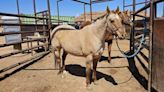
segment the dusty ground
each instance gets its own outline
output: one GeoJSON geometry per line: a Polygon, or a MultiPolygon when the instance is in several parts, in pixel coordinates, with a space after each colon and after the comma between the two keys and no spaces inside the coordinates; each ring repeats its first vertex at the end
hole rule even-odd
{"type": "MultiPolygon", "coordinates": [[[[54,70],[54,64],[51,53],[44,57],[44,58],[20,71],[15,73],[12,75],[0,81],[0,92],[89,92],[140,92],[144,92],[146,91],[142,85],[140,84],[145,84],[145,79],[147,79],[147,75],[143,68],[141,68],[141,64],[138,62],[131,62],[124,58],[122,56],[118,50],[115,44],[113,44],[112,51],[112,60],[109,64],[106,60],[106,56],[108,56],[107,52],[107,48],[105,51],[102,58],[101,62],[98,63],[97,73],[98,79],[97,83],[99,84],[97,85],[91,84],[91,90],[87,90],[85,84],[85,58],[68,55],[66,59],[66,67],[67,73],[66,73],[64,78],[62,78],[62,76],[57,74],[59,70],[54,70]],[[137,81],[140,80],[142,81],[137,81]]],[[[21,54],[19,55],[10,57],[5,59],[1,59],[0,69],[14,62],[17,62],[28,58],[32,56],[29,54],[21,54]]],[[[126,41],[120,41],[121,47],[124,51],[128,49],[128,42],[126,41]]],[[[0,75],[2,77],[5,73],[1,74],[0,75]]],[[[144,62],[146,66],[148,64],[144,62]]],[[[143,50],[143,52],[147,52],[145,51],[143,50]]]]}

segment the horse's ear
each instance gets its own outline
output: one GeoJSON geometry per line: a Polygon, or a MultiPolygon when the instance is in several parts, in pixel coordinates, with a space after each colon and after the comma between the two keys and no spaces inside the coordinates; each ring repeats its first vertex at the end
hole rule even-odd
{"type": "Polygon", "coordinates": [[[118,6],[115,12],[117,13],[121,13],[120,12],[119,6],[118,6]]]}
{"type": "Polygon", "coordinates": [[[125,13],[126,14],[129,16],[131,15],[131,12],[128,10],[126,10],[125,13]]]}
{"type": "Polygon", "coordinates": [[[106,11],[108,15],[110,12],[111,12],[108,6],[107,6],[106,11]]]}
{"type": "Polygon", "coordinates": [[[126,9],[125,14],[128,14],[128,10],[127,11],[126,9]]]}

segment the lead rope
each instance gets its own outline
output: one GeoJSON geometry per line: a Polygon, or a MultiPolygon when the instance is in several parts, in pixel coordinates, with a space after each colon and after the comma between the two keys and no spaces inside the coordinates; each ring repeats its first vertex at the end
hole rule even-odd
{"type": "Polygon", "coordinates": [[[145,36],[146,35],[142,34],[142,37],[140,41],[140,44],[137,50],[134,51],[136,52],[131,55],[126,55],[124,51],[121,50],[118,44],[118,40],[116,36],[116,44],[118,48],[122,55],[126,58],[131,58],[137,55],[141,49],[142,48],[142,44],[143,44],[145,40],[145,36]]]}

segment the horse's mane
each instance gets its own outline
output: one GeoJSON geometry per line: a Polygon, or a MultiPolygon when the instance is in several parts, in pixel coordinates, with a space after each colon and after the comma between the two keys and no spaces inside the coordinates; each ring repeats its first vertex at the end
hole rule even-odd
{"type": "Polygon", "coordinates": [[[81,29],[88,25],[92,24],[91,21],[85,21],[80,25],[80,29],[81,29]]]}
{"type": "Polygon", "coordinates": [[[98,20],[103,18],[107,15],[109,14],[106,13],[101,16],[95,19],[94,22],[96,22],[98,20]]]}
{"type": "MultiPolygon", "coordinates": [[[[87,26],[92,24],[92,22],[90,21],[84,21],[81,25],[80,27],[81,29],[87,26]]],[[[99,17],[92,21],[95,21],[93,23],[100,19],[104,18],[107,14],[105,14],[99,17]]]]}
{"type": "Polygon", "coordinates": [[[64,24],[65,25],[60,25],[54,28],[51,33],[51,39],[52,39],[55,33],[60,30],[75,30],[75,28],[74,27],[70,25],[64,24]]]}

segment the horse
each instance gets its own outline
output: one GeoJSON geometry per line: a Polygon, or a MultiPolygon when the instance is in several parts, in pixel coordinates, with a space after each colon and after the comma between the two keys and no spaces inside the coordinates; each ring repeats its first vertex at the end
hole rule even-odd
{"type": "MultiPolygon", "coordinates": [[[[130,13],[128,10],[121,12],[118,6],[117,9],[115,11],[111,11],[117,13],[122,20],[123,25],[124,24],[126,31],[126,33],[129,33],[130,29],[132,25],[132,23],[130,13]]],[[[107,42],[108,46],[108,61],[110,64],[111,58],[111,49],[113,41],[113,34],[107,32],[105,36],[105,42],[107,42]]],[[[80,25],[81,30],[83,27],[84,29],[84,27],[89,25],[93,23],[90,21],[86,21],[84,22],[80,25]]]]}
{"type": "Polygon", "coordinates": [[[125,36],[125,30],[123,26],[122,21],[117,13],[114,13],[109,10],[109,8],[106,9],[106,14],[103,16],[102,16],[93,23],[92,24],[85,27],[84,28],[77,31],[74,30],[76,29],[69,27],[63,27],[66,25],[59,26],[52,31],[51,36],[52,49],[54,56],[55,62],[57,62],[59,69],[59,73],[57,74],[63,73],[63,72],[65,68],[65,64],[64,62],[67,55],[68,54],[87,58],[86,59],[86,87],[88,87],[90,85],[91,81],[90,82],[91,68],[91,62],[93,65],[93,79],[94,83],[97,79],[96,74],[97,61],[98,62],[104,50],[105,46],[105,36],[106,32],[108,32],[112,34],[116,34],[118,37],[122,37],[125,36]],[[60,50],[63,49],[62,62],[63,62],[61,67],[61,65],[60,50]]]}

